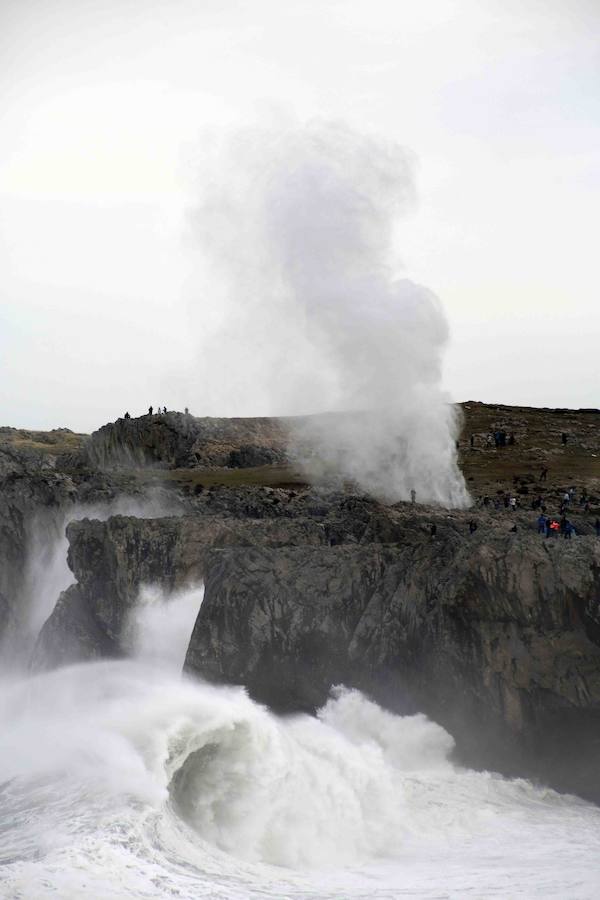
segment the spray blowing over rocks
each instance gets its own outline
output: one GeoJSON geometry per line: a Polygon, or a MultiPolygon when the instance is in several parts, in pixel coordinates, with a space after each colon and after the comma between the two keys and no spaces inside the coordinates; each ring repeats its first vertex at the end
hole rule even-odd
{"type": "Polygon", "coordinates": [[[455,441],[461,424],[441,388],[441,358],[449,332],[439,301],[429,289],[397,276],[399,265],[394,244],[394,224],[413,206],[414,186],[412,157],[396,144],[364,135],[338,122],[314,121],[304,126],[244,129],[215,142],[200,163],[200,196],[190,213],[190,229],[199,253],[197,323],[202,332],[195,382],[209,409],[236,415],[252,410],[261,415],[321,413],[300,421],[292,434],[292,446],[308,467],[320,466],[354,480],[365,490],[389,501],[408,499],[413,488],[425,502],[465,506],[469,498],[456,461],[455,441]],[[208,292],[219,301],[219,317],[206,316],[201,298],[208,292]]]}

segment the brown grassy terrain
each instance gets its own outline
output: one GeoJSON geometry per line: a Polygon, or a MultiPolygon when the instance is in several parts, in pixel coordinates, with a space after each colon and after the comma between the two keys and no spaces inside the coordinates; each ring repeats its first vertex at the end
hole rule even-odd
{"type": "MultiPolygon", "coordinates": [[[[459,463],[474,499],[506,492],[517,493],[523,505],[530,505],[530,499],[539,493],[553,503],[572,485],[600,498],[600,410],[558,410],[487,404],[470,401],[461,404],[464,418],[459,444],[459,463]],[[488,444],[487,436],[498,429],[514,435],[515,445],[499,448],[488,444]],[[539,478],[543,466],[548,468],[547,481],[541,482],[539,478]],[[562,432],[567,433],[567,444],[563,445],[561,439],[562,432]]],[[[168,483],[192,490],[196,487],[255,485],[298,488],[306,484],[306,477],[297,465],[266,465],[261,467],[232,469],[228,468],[141,469],[129,473],[143,484],[168,483]]],[[[0,428],[0,442],[16,449],[33,450],[53,456],[78,450],[87,436],[59,428],[48,432],[0,428]]]]}
{"type": "Polygon", "coordinates": [[[473,496],[494,495],[499,492],[528,489],[527,494],[555,497],[573,485],[579,493],[583,487],[587,492],[600,496],[600,411],[553,410],[467,402],[463,404],[464,422],[459,445],[459,463],[473,496]],[[501,429],[514,434],[515,445],[496,449],[487,443],[487,435],[501,429]],[[545,467],[549,470],[546,481],[540,481],[541,470],[545,467]],[[561,438],[563,432],[567,434],[567,444],[563,445],[561,438]],[[470,446],[471,434],[474,438],[474,448],[470,446]]]}
{"type": "Polygon", "coordinates": [[[147,469],[139,472],[138,478],[149,483],[169,483],[191,489],[198,485],[205,487],[217,486],[221,485],[230,487],[252,485],[295,489],[306,485],[306,477],[298,467],[289,465],[267,465],[259,467],[235,469],[223,468],[204,469],[200,468],[186,469],[158,470],[147,469]]]}
{"type": "Polygon", "coordinates": [[[30,450],[54,456],[58,456],[63,453],[76,451],[81,447],[87,435],[74,433],[66,429],[59,428],[48,432],[19,429],[8,427],[0,427],[0,445],[5,444],[17,450],[30,450]]]}
{"type": "MultiPolygon", "coordinates": [[[[528,505],[528,495],[535,496],[540,493],[553,501],[572,485],[600,497],[600,411],[552,410],[467,402],[462,405],[464,419],[459,444],[459,463],[474,499],[487,495],[492,497],[498,493],[518,492],[523,505],[528,505]],[[515,444],[497,449],[487,444],[487,435],[498,429],[514,434],[515,444]],[[543,466],[548,468],[547,480],[540,483],[539,478],[543,466]],[[567,444],[563,446],[560,435],[567,433],[567,444]],[[471,434],[474,438],[474,447],[470,445],[471,434]]],[[[306,477],[298,466],[264,466],[247,469],[181,469],[158,473],[146,472],[145,477],[150,479],[165,478],[182,486],[243,485],[287,486],[298,487],[305,483],[306,477]]]]}

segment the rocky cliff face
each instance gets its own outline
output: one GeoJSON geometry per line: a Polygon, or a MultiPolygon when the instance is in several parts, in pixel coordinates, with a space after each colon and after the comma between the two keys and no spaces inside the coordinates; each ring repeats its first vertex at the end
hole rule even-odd
{"type": "Polygon", "coordinates": [[[0,650],[2,661],[21,652],[20,639],[28,609],[31,570],[36,554],[47,554],[64,533],[64,522],[76,508],[102,506],[121,498],[130,497],[139,499],[144,497],[144,487],[124,474],[98,472],[82,466],[80,450],[83,437],[61,429],[49,433],[21,431],[10,428],[1,428],[0,434],[0,650]]]}
{"type": "MultiPolygon", "coordinates": [[[[560,787],[600,797],[591,750],[600,738],[600,544],[594,537],[547,540],[527,531],[514,533],[483,518],[475,535],[469,535],[466,516],[402,505],[392,510],[360,497],[288,497],[288,502],[273,504],[273,491],[253,498],[262,518],[239,518],[232,494],[220,514],[157,520],[114,518],[105,523],[86,521],[69,526],[70,563],[78,583],[62,595],[56,610],[42,631],[35,656],[39,665],[77,658],[124,652],[123,624],[143,582],[154,583],[170,590],[204,578],[205,598],[192,635],[185,665],[187,671],[218,682],[243,683],[254,697],[280,711],[314,710],[324,702],[333,683],[345,683],[366,691],[388,707],[403,712],[423,710],[454,733],[462,759],[471,763],[547,777],[560,787]]],[[[515,517],[524,530],[527,520],[515,517]]]]}
{"type": "Polygon", "coordinates": [[[240,419],[200,418],[178,412],[170,412],[163,414],[146,415],[133,419],[120,419],[104,426],[92,434],[85,447],[85,453],[90,464],[101,469],[117,466],[154,466],[166,468],[187,467],[241,467],[271,464],[284,461],[287,442],[287,428],[283,419],[255,418],[240,419]]]}
{"type": "Polygon", "coordinates": [[[332,685],[339,682],[358,687],[398,712],[424,711],[455,734],[461,754],[471,762],[529,772],[529,760],[536,759],[537,771],[570,790],[590,791],[589,771],[595,763],[592,748],[600,737],[600,651],[598,629],[600,594],[600,542],[580,538],[576,547],[560,541],[545,543],[533,536],[474,540],[452,534],[435,541],[412,537],[395,545],[354,546],[214,551],[208,569],[204,602],[189,646],[185,667],[213,680],[245,684],[254,697],[282,711],[311,710],[323,704],[332,685]]]}
{"type": "Polygon", "coordinates": [[[0,637],[10,642],[18,629],[20,614],[20,599],[27,572],[28,557],[33,529],[37,527],[51,536],[60,517],[59,510],[74,503],[77,495],[77,487],[69,476],[55,471],[51,465],[29,453],[21,453],[14,451],[4,452],[0,449],[0,637]]]}
{"type": "Polygon", "coordinates": [[[322,527],[313,521],[278,518],[239,521],[231,517],[208,515],[200,517],[185,516],[150,519],[116,516],[105,521],[83,520],[70,523],[66,529],[70,545],[68,562],[78,583],[61,595],[53,614],[42,628],[33,657],[33,667],[39,668],[106,655],[120,655],[127,650],[125,627],[129,613],[136,604],[141,586],[154,585],[168,593],[199,583],[204,578],[209,551],[214,547],[270,546],[274,547],[292,544],[319,545],[327,539],[322,527]]]}
{"type": "Polygon", "coordinates": [[[600,545],[592,524],[599,512],[598,412],[564,414],[465,404],[467,437],[461,444],[461,464],[482,505],[465,514],[403,503],[387,508],[365,497],[290,487],[289,473],[278,469],[277,487],[250,486],[274,468],[239,473],[235,468],[282,460],[290,421],[197,419],[177,413],[119,421],[96,432],[86,445],[80,435],[6,431],[0,441],[0,629],[10,644],[16,629],[33,528],[55,534],[74,506],[111,501],[125,494],[141,498],[159,476],[178,496],[184,516],[155,519],[116,516],[105,522],[87,520],[69,525],[69,562],[76,583],[63,592],[39,636],[33,663],[38,668],[128,652],[127,619],[143,585],[152,584],[169,592],[205,580],[207,592],[187,652],[186,671],[204,678],[245,685],[253,696],[280,711],[315,710],[339,681],[366,691],[389,708],[404,712],[425,711],[455,734],[460,758],[472,764],[543,777],[557,786],[600,799],[596,757],[600,739],[600,545]],[[578,532],[572,541],[535,535],[535,512],[505,510],[503,499],[515,491],[526,506],[537,494],[555,515],[566,489],[575,482],[577,498],[568,511],[578,532]],[[488,447],[487,432],[498,427],[515,433],[516,443],[501,450],[488,447]],[[549,480],[539,481],[539,463],[550,466],[549,480]],[[213,485],[199,470],[215,467],[213,485]],[[563,446],[560,433],[568,426],[568,444],[563,446]],[[248,476],[248,487],[240,486],[239,475],[248,476]],[[471,518],[479,527],[469,534],[471,518]]]}

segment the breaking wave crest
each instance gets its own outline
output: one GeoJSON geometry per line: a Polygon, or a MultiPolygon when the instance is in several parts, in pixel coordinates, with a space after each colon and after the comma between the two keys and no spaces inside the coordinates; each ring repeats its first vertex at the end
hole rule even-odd
{"type": "Polygon", "coordinates": [[[3,681],[0,687],[0,801],[3,811],[0,839],[0,894],[12,898],[97,898],[399,897],[464,896],[595,896],[598,884],[595,860],[600,849],[600,810],[581,801],[532,787],[528,782],[460,769],[448,760],[454,741],[446,731],[423,716],[395,717],[356,691],[338,688],[318,716],[275,717],[238,688],[216,687],[179,676],[180,663],[168,650],[177,636],[165,630],[159,606],[167,604],[187,629],[202,595],[162,599],[150,591],[142,605],[142,622],[137,620],[139,658],[79,665],[34,677],[3,681]]]}

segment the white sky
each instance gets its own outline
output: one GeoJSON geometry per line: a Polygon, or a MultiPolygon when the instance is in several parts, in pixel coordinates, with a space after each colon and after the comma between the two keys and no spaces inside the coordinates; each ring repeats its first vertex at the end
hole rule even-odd
{"type": "Polygon", "coordinates": [[[2,0],[0,7],[0,424],[90,430],[124,413],[140,414],[152,403],[204,413],[203,401],[182,373],[193,370],[200,307],[209,317],[211,297],[197,297],[184,211],[195,201],[195,161],[208,130],[253,119],[275,105],[301,117],[340,117],[356,127],[398,140],[418,157],[418,209],[399,227],[399,250],[407,275],[435,290],[445,307],[453,335],[446,355],[445,386],[454,398],[540,405],[600,406],[600,332],[598,255],[600,195],[600,3],[595,0],[455,0],[252,0],[2,0]]]}

